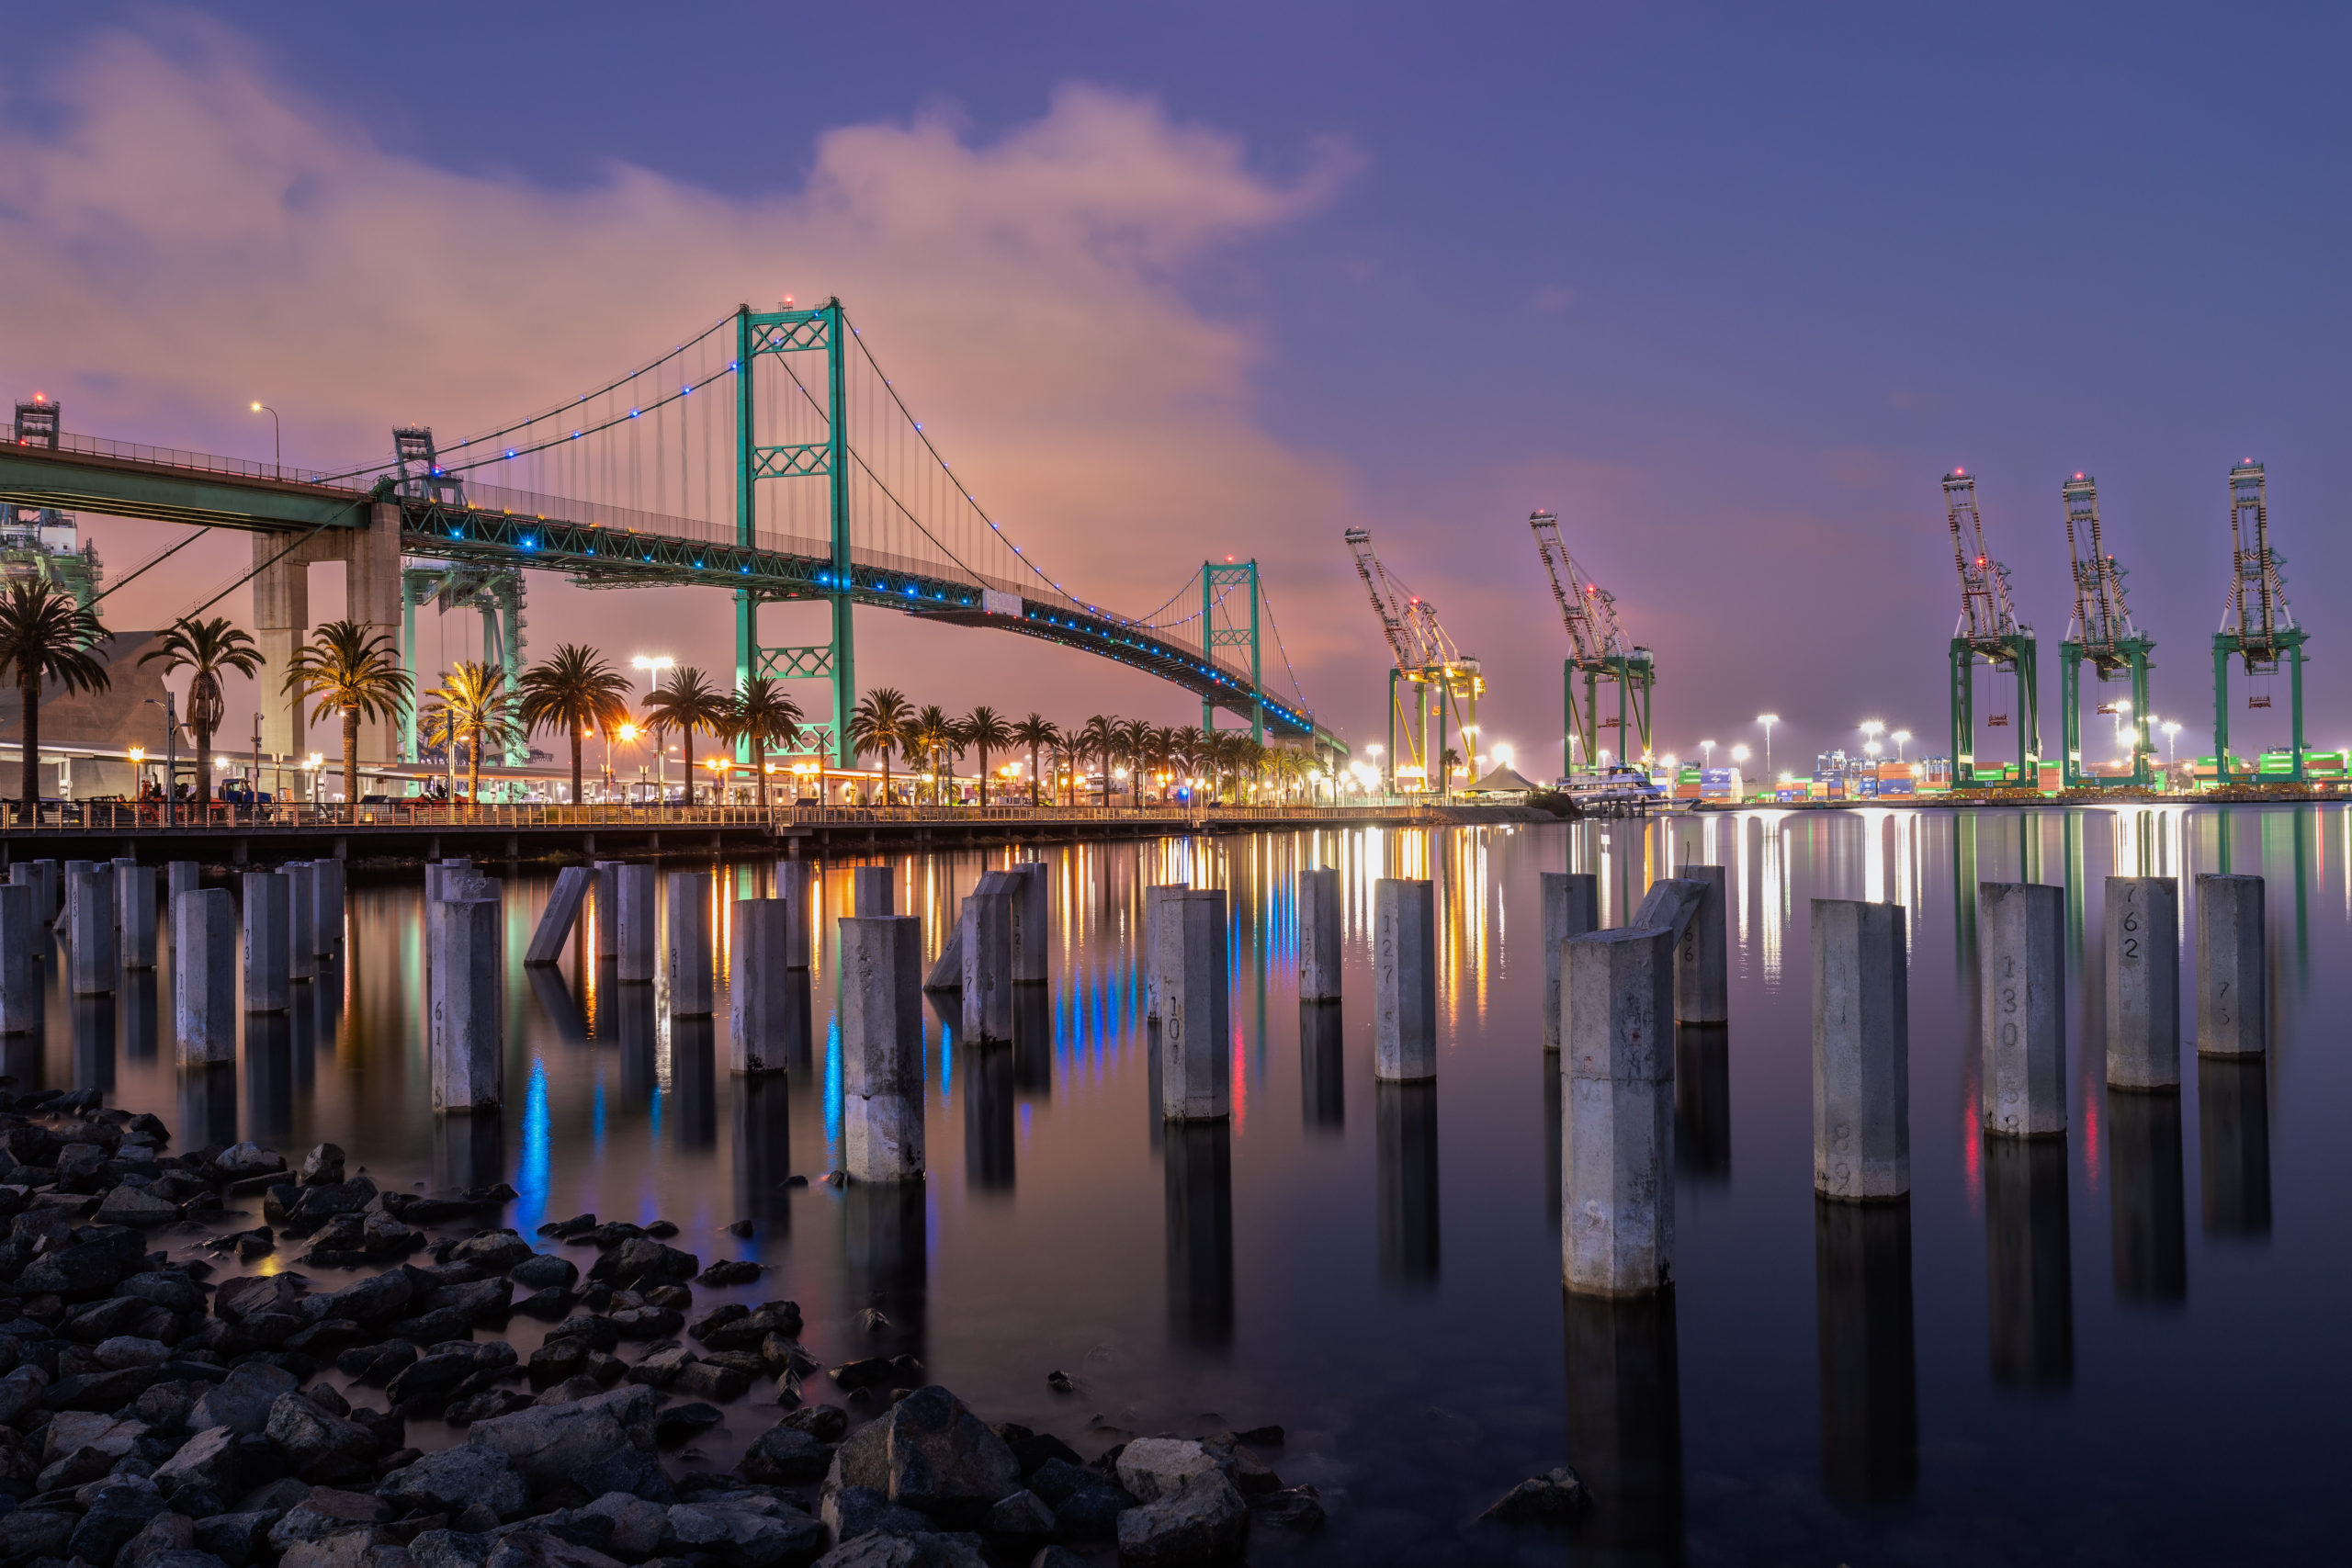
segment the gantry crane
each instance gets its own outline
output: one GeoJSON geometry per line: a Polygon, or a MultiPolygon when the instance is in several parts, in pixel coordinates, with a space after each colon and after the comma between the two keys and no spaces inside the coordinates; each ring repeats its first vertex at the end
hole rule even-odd
{"type": "Polygon", "coordinates": [[[1647,757],[1651,751],[1654,662],[1650,649],[1627,643],[1611,595],[1579,570],[1561,538],[1555,514],[1539,509],[1529,519],[1572,646],[1563,670],[1563,773],[1569,775],[1598,767],[1601,729],[1616,729],[1621,762],[1647,757]],[[1600,716],[1600,686],[1614,685],[1617,700],[1614,716],[1600,716]]]}
{"type": "Polygon", "coordinates": [[[1390,573],[1374,554],[1368,531],[1351,527],[1343,535],[1381,622],[1394,661],[1389,677],[1388,743],[1383,761],[1385,781],[1392,792],[1400,773],[1442,793],[1451,789],[1444,767],[1448,716],[1453,716],[1456,732],[1474,743],[1477,729],[1477,702],[1484,687],[1477,659],[1460,652],[1439,621],[1434,607],[1390,573]],[[1399,728],[1408,761],[1399,767],[1399,728]],[[1403,705],[1409,690],[1414,706],[1408,714],[1403,705]]]}
{"type": "MultiPolygon", "coordinates": [[[[2038,786],[2039,748],[2036,644],[2032,629],[2018,621],[2008,593],[2008,569],[1988,555],[1975,497],[1973,478],[1957,468],[1941,479],[1961,590],[1962,610],[1950,648],[1951,752],[1954,785],[1965,785],[1973,780],[1975,739],[1973,671],[1980,660],[2014,676],[2019,783],[2028,787],[2038,786]]],[[[1998,713],[1988,717],[1987,728],[2008,727],[2011,716],[1998,713]]]]}
{"type": "MultiPolygon", "coordinates": [[[[2075,592],[2074,615],[2061,646],[2063,778],[2068,789],[2096,784],[2148,787],[2154,782],[2150,732],[2149,674],[2154,640],[2137,630],[2130,613],[2123,585],[2125,571],[2103,546],[2095,480],[2081,472],[2061,485],[2075,592]],[[2101,777],[2084,767],[2080,700],[2080,671],[2085,661],[2092,665],[2098,683],[2128,676],[2131,694],[2126,705],[2132,739],[2128,778],[2101,777]]],[[[2119,704],[2102,700],[2096,710],[2103,714],[2118,713],[2119,704]]]]}
{"type": "MultiPolygon", "coordinates": [[[[2283,557],[2270,548],[2267,535],[2266,479],[2262,465],[2249,458],[2230,470],[2233,574],[2221,629],[2214,638],[2214,750],[2217,784],[2231,782],[2228,734],[2230,660],[2238,658],[2249,678],[2275,675],[2282,657],[2290,665],[2291,779],[2300,783],[2307,777],[2301,676],[2306,632],[2296,625],[2284,593],[2283,557]]],[[[2269,707],[2270,696],[2267,683],[2249,694],[2249,707],[2269,707]]]]}

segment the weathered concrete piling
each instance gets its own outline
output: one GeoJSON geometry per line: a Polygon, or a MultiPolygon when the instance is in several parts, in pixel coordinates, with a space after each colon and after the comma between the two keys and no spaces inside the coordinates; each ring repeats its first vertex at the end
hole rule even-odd
{"type": "Polygon", "coordinates": [[[60,908],[59,868],[55,860],[17,861],[9,867],[8,884],[12,886],[24,886],[32,890],[32,918],[44,931],[54,923],[60,908]]]}
{"type": "Polygon", "coordinates": [[[1374,1077],[1394,1082],[1433,1079],[1437,1070],[1435,908],[1433,884],[1426,880],[1380,878],[1374,885],[1374,1077]]]}
{"type": "Polygon", "coordinates": [[[588,867],[571,866],[561,869],[525,955],[527,964],[553,964],[560,961],[586,900],[594,874],[588,867]]]}
{"type": "Polygon", "coordinates": [[[36,917],[37,883],[28,879],[0,886],[0,1033],[23,1033],[33,1030],[39,1011],[40,974],[35,956],[46,935],[36,917]]]}
{"type": "Polygon", "coordinates": [[[805,971],[809,967],[811,919],[809,863],[797,859],[783,859],[775,863],[775,897],[786,906],[785,960],[788,967],[805,971]]]}
{"type": "Polygon", "coordinates": [[[129,969],[153,969],[157,956],[157,930],[156,877],[154,868],[117,862],[114,900],[122,966],[129,969]]]}
{"type": "Polygon", "coordinates": [[[895,872],[890,866],[860,866],[852,868],[853,912],[856,918],[876,918],[891,916],[894,911],[895,872]]]}
{"type": "Polygon", "coordinates": [[[332,955],[336,950],[344,932],[345,903],[345,868],[342,860],[327,859],[313,863],[313,900],[312,953],[319,956],[332,955]]]}
{"type": "Polygon", "coordinates": [[[967,1043],[1009,1043],[1013,1039],[1013,978],[1023,879],[1006,872],[989,872],[964,901],[958,928],[960,965],[961,1037],[967,1043]]]}
{"type": "Polygon", "coordinates": [[[1677,880],[1699,884],[1704,891],[1678,941],[1675,973],[1677,1021],[1686,1023],[1716,1024],[1728,1022],[1728,938],[1724,870],[1721,865],[1684,864],[1677,868],[1677,880]]]}
{"type": "Polygon", "coordinates": [[[1012,979],[1019,984],[1045,983],[1050,977],[1050,889],[1047,867],[1044,862],[1019,862],[1008,870],[1017,881],[1012,979]]]}
{"type": "Polygon", "coordinates": [[[2057,1136],[2066,1130],[2064,1032],[2063,889],[2043,884],[1980,884],[1978,921],[1982,1029],[1982,1122],[1986,1134],[2024,1137],[2057,1136]]]}
{"type": "Polygon", "coordinates": [[[433,1104],[436,1111],[467,1111],[496,1109],[503,1100],[503,1021],[499,999],[501,959],[501,904],[498,898],[457,897],[442,900],[431,958],[435,978],[431,1000],[430,1062],[433,1104]]]}
{"type": "Polygon", "coordinates": [[[176,909],[176,900],[183,894],[198,890],[201,881],[200,867],[197,862],[177,861],[167,863],[165,884],[166,910],[176,909]]]}
{"type": "Polygon", "coordinates": [[[1565,995],[1562,983],[1564,959],[1562,943],[1599,928],[1598,878],[1590,874],[1544,872],[1539,874],[1541,941],[1544,948],[1544,986],[1543,1013],[1544,1042],[1546,1051],[1558,1051],[1565,1033],[1562,1010],[1565,995]]]}
{"type": "Polygon", "coordinates": [[[2201,874],[2197,880],[2198,905],[2195,956],[2198,1013],[2196,1048],[2202,1056],[2261,1056],[2267,1052],[2267,989],[2264,880],[2259,876],[2201,874]]]}
{"type": "Polygon", "coordinates": [[[708,872],[683,871],[669,873],[666,950],[669,1013],[673,1017],[705,1017],[713,1014],[716,1003],[714,952],[710,908],[712,882],[708,872]]]}
{"type": "Polygon", "coordinates": [[[730,1070],[739,1075],[759,1075],[786,1071],[792,1062],[808,1059],[809,1018],[808,971],[786,962],[794,917],[786,897],[744,899],[737,901],[730,972],[730,1070]]]}
{"type": "Polygon", "coordinates": [[[437,862],[427,863],[424,867],[425,893],[428,903],[440,901],[447,896],[444,886],[445,879],[454,874],[470,874],[473,868],[469,858],[449,858],[437,862]]]}
{"type": "Polygon", "coordinates": [[[1811,902],[1814,984],[1813,1112],[1815,1190],[1826,1198],[1855,1201],[1904,1198],[1909,1191],[1907,1021],[1907,964],[1905,910],[1902,906],[1817,897],[1811,902]]]}
{"type": "Polygon", "coordinates": [[[2177,1089],[2180,1084],[2179,1052],[2178,895],[2176,878],[2153,877],[2108,877],[2104,894],[2105,940],[2106,1080],[2110,1088],[2145,1090],[2177,1089]]]}
{"type": "Polygon", "coordinates": [[[1673,1223],[1672,1021],[1674,942],[1671,931],[1646,928],[1620,928],[1589,933],[1568,942],[1565,979],[1569,1032],[1563,1045],[1562,1247],[1565,1281],[1569,1292],[1616,1297],[1661,1292],[1672,1283],[1673,1223]]]}
{"type": "Polygon", "coordinates": [[[235,900],[227,889],[190,889],[172,900],[172,931],[175,1030],[178,1060],[184,1065],[234,1062],[237,1044],[237,912],[235,900]]]}
{"type": "Polygon", "coordinates": [[[75,879],[92,870],[95,863],[85,860],[65,860],[61,865],[58,912],[56,919],[63,923],[69,943],[72,936],[75,879]]]}
{"type": "Polygon", "coordinates": [[[301,982],[313,978],[314,969],[313,934],[316,919],[315,881],[312,862],[292,862],[282,868],[288,883],[288,973],[293,981],[301,982]]]}
{"type": "Polygon", "coordinates": [[[841,998],[844,1167],[852,1181],[884,1182],[921,1179],[925,1168],[922,1065],[921,925],[916,918],[886,916],[844,917],[838,927],[842,953],[841,998]]]}
{"type": "Polygon", "coordinates": [[[1341,901],[1340,874],[1337,867],[1306,868],[1299,874],[1297,893],[1299,995],[1302,1001],[1335,1001],[1341,998],[1344,908],[1341,901]]]}
{"type": "Polygon", "coordinates": [[[1175,885],[1150,885],[1144,889],[1143,953],[1146,1017],[1151,1021],[1160,1018],[1159,982],[1156,959],[1161,907],[1167,897],[1188,891],[1186,887],[1175,885]]]}
{"type": "Polygon", "coordinates": [[[623,863],[616,861],[598,861],[594,863],[595,900],[594,909],[595,939],[594,957],[599,962],[616,959],[618,954],[619,912],[619,872],[623,863]]]}
{"type": "Polygon", "coordinates": [[[1161,1114],[1168,1121],[1215,1121],[1229,1116],[1231,1108],[1228,974],[1227,966],[1227,904],[1225,891],[1164,888],[1149,962],[1157,980],[1160,1009],[1161,1114]]]}
{"type": "MultiPolygon", "coordinates": [[[[288,972],[288,880],[279,873],[251,872],[244,874],[243,886],[244,1007],[249,1013],[283,1011],[291,1004],[288,972]]],[[[434,958],[428,948],[428,964],[434,958]]]]}
{"type": "Polygon", "coordinates": [[[116,871],[109,865],[78,863],[85,868],[73,874],[68,885],[70,966],[73,995],[97,995],[113,991],[119,972],[112,892],[116,871]]]}
{"type": "Polygon", "coordinates": [[[654,978],[657,965],[658,940],[656,924],[655,868],[650,864],[623,863],[616,867],[617,978],[626,982],[650,982],[654,978]]]}

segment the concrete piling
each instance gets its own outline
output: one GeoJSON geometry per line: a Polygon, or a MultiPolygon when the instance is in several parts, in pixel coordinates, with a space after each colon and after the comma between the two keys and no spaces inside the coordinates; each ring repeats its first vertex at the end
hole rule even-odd
{"type": "Polygon", "coordinates": [[[1669,931],[1619,927],[1577,937],[1566,943],[1567,1036],[1563,1044],[1562,1248],[1565,1283],[1571,1293],[1633,1297],[1660,1292],[1672,1284],[1674,1215],[1672,1089],[1674,940],[1669,931]]]}
{"type": "Polygon", "coordinates": [[[1433,884],[1427,880],[1380,878],[1374,885],[1374,1077],[1390,1081],[1418,1081],[1435,1078],[1437,1068],[1435,911],[1433,884]]]}
{"type": "Polygon", "coordinates": [[[76,877],[87,874],[95,863],[87,860],[65,860],[61,866],[57,919],[63,923],[70,942],[73,925],[73,908],[76,877]]]}
{"type": "Polygon", "coordinates": [[[1599,928],[1598,877],[1591,874],[1544,872],[1539,874],[1541,938],[1544,953],[1544,984],[1543,1012],[1544,1043],[1547,1051],[1558,1051],[1564,1037],[1563,942],[1599,928]]]}
{"type": "Polygon", "coordinates": [[[1677,880],[1699,883],[1704,890],[1678,942],[1676,964],[1676,1019],[1682,1023],[1721,1024],[1728,1021],[1728,929],[1724,868],[1719,865],[1684,864],[1677,867],[1677,880]]]}
{"type": "Polygon", "coordinates": [[[793,913],[786,897],[741,899],[736,905],[729,991],[731,1032],[730,1071],[741,1076],[779,1073],[808,1055],[808,971],[786,963],[793,913]]]}
{"type": "Polygon", "coordinates": [[[855,918],[876,918],[893,915],[896,876],[892,867],[883,865],[852,867],[853,909],[855,918]]]}
{"type": "Polygon", "coordinates": [[[775,864],[775,897],[786,905],[785,962],[789,968],[806,971],[810,965],[811,917],[809,863],[797,859],[780,859],[775,864]]]}
{"type": "Polygon", "coordinates": [[[1335,866],[1302,869],[1297,881],[1298,980],[1301,1001],[1334,1001],[1341,998],[1344,909],[1341,901],[1340,873],[1335,866]]]}
{"type": "Polygon", "coordinates": [[[431,1091],[435,1110],[446,1111],[495,1111],[503,1100],[503,1020],[499,1000],[501,957],[501,903],[496,897],[443,899],[431,961],[437,979],[432,998],[430,1039],[431,1091]]]}
{"type": "Polygon", "coordinates": [[[445,879],[453,874],[468,874],[473,870],[471,860],[464,858],[450,858],[436,862],[427,863],[424,868],[427,898],[429,902],[439,901],[447,897],[444,885],[445,879]]]}
{"type": "Polygon", "coordinates": [[[178,1061],[183,1065],[234,1062],[237,1045],[237,911],[234,898],[227,889],[191,889],[175,897],[171,905],[175,1025],[178,1061]]]}
{"type": "Polygon", "coordinates": [[[1010,1043],[1013,1036],[1013,975],[1022,879],[1000,871],[985,874],[977,889],[964,900],[959,926],[961,969],[961,1039],[964,1043],[1010,1043]]]}
{"type": "Polygon", "coordinates": [[[1012,976],[1016,984],[1044,983],[1050,978],[1050,888],[1047,865],[1042,862],[1019,862],[1009,869],[1015,880],[1014,948],[1012,976]]]}
{"type": "Polygon", "coordinates": [[[201,881],[199,863],[184,861],[169,862],[166,868],[165,906],[167,910],[175,909],[177,898],[184,894],[198,890],[201,881]]]}
{"type": "Polygon", "coordinates": [[[111,890],[116,873],[111,866],[81,862],[85,869],[74,873],[69,883],[69,918],[70,971],[73,995],[104,995],[114,990],[119,971],[111,890]]]}
{"type": "Polygon", "coordinates": [[[1189,888],[1177,885],[1151,885],[1144,889],[1144,927],[1142,949],[1147,1020],[1158,1020],[1160,1016],[1159,981],[1156,957],[1158,947],[1161,906],[1166,898],[1185,893],[1189,888]]]}
{"type": "Polygon", "coordinates": [[[250,872],[243,874],[243,932],[244,1010],[249,1012],[284,1011],[290,1004],[290,984],[288,971],[288,880],[280,873],[250,872]]]}
{"type": "Polygon", "coordinates": [[[594,862],[595,908],[595,958],[598,962],[617,959],[620,921],[618,874],[623,863],[616,861],[594,862]]]}
{"type": "Polygon", "coordinates": [[[842,957],[841,1006],[844,1166],[852,1181],[886,1182],[921,1179],[924,1169],[924,1154],[920,921],[913,917],[852,916],[838,922],[842,957]]]}
{"type": "Polygon", "coordinates": [[[335,952],[344,933],[345,901],[345,866],[340,859],[324,859],[313,863],[313,900],[312,953],[326,957],[335,952]]]}
{"type": "Polygon", "coordinates": [[[288,886],[289,976],[297,982],[310,981],[315,973],[313,935],[316,922],[315,876],[313,862],[294,862],[284,866],[288,886]]]}
{"type": "Polygon", "coordinates": [[[669,874],[666,948],[668,1010],[672,1017],[705,1017],[713,1013],[716,1004],[713,940],[710,908],[712,879],[707,872],[682,871],[669,874]]]}
{"type": "Polygon", "coordinates": [[[2196,938],[2197,1050],[2201,1056],[2259,1057],[2267,1052],[2267,990],[2264,879],[2259,876],[2201,874],[2197,879],[2198,905],[2196,938]]]}
{"type": "Polygon", "coordinates": [[[588,867],[571,866],[561,869],[526,953],[526,964],[553,964],[560,960],[587,897],[594,873],[588,867]]]}
{"type": "Polygon", "coordinates": [[[43,935],[36,917],[37,883],[28,879],[0,886],[0,1033],[14,1034],[31,1032],[38,1018],[40,973],[34,958],[43,935]]]}
{"type": "Polygon", "coordinates": [[[969,919],[969,910],[959,907],[957,918],[948,928],[943,941],[942,950],[922,980],[922,989],[926,992],[959,992],[964,983],[963,970],[964,933],[969,919]]]}
{"type": "Polygon", "coordinates": [[[1999,1136],[2035,1137],[2062,1135],[2066,1128],[2064,1025],[2064,893],[2060,887],[2031,883],[1980,884],[1978,919],[1982,1030],[1982,1121],[1985,1134],[1999,1136]]]}
{"type": "Polygon", "coordinates": [[[1814,953],[1813,1114],[1815,1184],[1822,1197],[1850,1201],[1899,1199],[1909,1193],[1907,1018],[1907,965],[1905,911],[1902,906],[1817,897],[1812,901],[1812,942],[1814,953]]]}
{"type": "Polygon", "coordinates": [[[2106,1077],[2109,1088],[2145,1090],[2179,1087],[2178,883],[2172,877],[2108,877],[2105,887],[2105,950],[2106,1077]]]}
{"type": "Polygon", "coordinates": [[[1224,890],[1163,889],[1151,961],[1160,1000],[1161,1115],[1167,1121],[1212,1121],[1228,1117],[1231,1108],[1228,976],[1227,966],[1227,902],[1224,890]]]}
{"type": "Polygon", "coordinates": [[[122,925],[123,908],[120,897],[121,885],[120,873],[138,864],[135,856],[118,856],[103,863],[109,873],[109,895],[115,927],[118,936],[118,949],[120,953],[119,936],[122,925]]]}
{"type": "Polygon", "coordinates": [[[155,966],[157,954],[157,912],[154,867],[116,863],[115,910],[123,968],[149,970],[155,966]]]}
{"type": "Polygon", "coordinates": [[[617,978],[625,982],[650,982],[656,976],[658,944],[656,923],[655,868],[650,864],[625,863],[616,866],[617,978]]]}

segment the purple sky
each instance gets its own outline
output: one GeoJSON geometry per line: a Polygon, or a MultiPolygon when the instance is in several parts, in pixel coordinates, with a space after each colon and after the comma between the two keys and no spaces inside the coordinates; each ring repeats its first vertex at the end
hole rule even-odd
{"type": "MultiPolygon", "coordinates": [[[[2312,648],[2312,740],[2352,741],[2326,595],[2352,564],[2322,489],[2343,414],[2346,17],[2335,8],[2048,7],[1114,6],[726,8],[404,6],[398,14],[282,4],[170,9],[86,4],[12,17],[0,96],[0,389],[60,395],[76,431],[266,457],[253,396],[285,411],[289,461],[364,458],[410,418],[456,432],[579,391],[747,299],[842,294],[948,453],[1027,547],[1106,604],[1147,607],[1210,554],[1260,555],[1308,700],[1358,744],[1377,738],[1385,658],[1338,534],[1360,522],[1488,671],[1487,730],[1546,769],[1556,759],[1560,632],[1523,520],[1544,504],[1658,660],[1660,748],[1753,738],[1752,715],[1777,709],[1783,762],[1879,716],[1941,744],[1943,649],[1957,608],[1937,478],[1957,463],[1979,473],[1987,529],[2046,648],[2046,748],[2056,750],[2055,646],[2068,619],[2060,480],[2091,471],[2142,627],[2158,638],[2156,705],[2204,731],[2226,563],[2226,469],[2246,455],[2269,466],[2274,530],[2312,648]]],[[[1181,694],[1076,654],[862,614],[861,671],[948,705],[1196,717],[1181,694]]],[[[585,595],[535,578],[531,633],[727,665],[725,618],[710,594],[585,595]]],[[[159,623],[237,572],[232,540],[108,602],[123,624],[159,623]]],[[[161,530],[93,525],[117,570],[148,555],[161,530]]],[[[2233,717],[2240,745],[2283,736],[2280,705],[2233,717]]]]}

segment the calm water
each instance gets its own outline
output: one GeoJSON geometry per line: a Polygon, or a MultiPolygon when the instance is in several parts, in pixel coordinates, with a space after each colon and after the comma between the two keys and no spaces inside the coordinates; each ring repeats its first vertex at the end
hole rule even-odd
{"type": "MultiPolygon", "coordinates": [[[[421,887],[413,881],[354,886],[348,947],[288,1020],[252,1020],[239,1066],[182,1081],[169,1044],[168,969],[109,1000],[50,999],[45,1042],[6,1047],[20,1080],[107,1088],[114,1103],[164,1112],[182,1142],[339,1143],[381,1183],[439,1189],[509,1179],[516,1229],[576,1213],[678,1223],[691,1250],[771,1264],[763,1286],[698,1297],[797,1298],[821,1358],[910,1351],[986,1415],[1056,1430],[1091,1452],[1131,1432],[1283,1424],[1283,1476],[1324,1489],[1334,1523],[1308,1557],[1329,1562],[2277,1562],[2336,1555],[2352,1160],[2340,1132],[2352,1099],[2340,1038],[2352,976],[2352,814],[2335,808],[1747,815],[1682,822],[1200,839],[1055,852],[1055,976],[1023,1012],[1020,1044],[971,1051],[930,1021],[927,1184],[902,1195],[816,1181],[839,1163],[838,1069],[820,1021],[817,1060],[784,1078],[730,1079],[725,1021],[668,1022],[651,992],[576,966],[528,973],[518,960],[551,877],[509,880],[505,1113],[435,1124],[423,1055],[421,887]],[[1679,1042],[1678,1288],[1670,1303],[1616,1309],[1564,1300],[1559,1282],[1555,1077],[1541,1047],[1537,872],[1597,870],[1612,922],[1679,859],[1730,868],[1735,1022],[1679,1042]],[[2275,1045],[2267,1066],[2185,1060],[2177,1099],[2109,1094],[2098,1054],[2100,877],[2227,869],[2267,877],[2275,1045]],[[1905,1212],[1817,1210],[1810,1187],[1810,897],[1896,898],[1910,909],[1914,1195],[1905,1212]],[[2068,887],[2071,1130],[2063,1145],[1987,1146],[1977,1137],[1971,887],[2019,875],[2068,887]],[[1136,967],[1143,887],[1179,879],[1233,891],[1235,1113],[1229,1127],[1162,1129],[1136,967]],[[1434,1089],[1374,1084],[1369,1034],[1371,877],[1432,875],[1440,886],[1442,1069],[1434,1089]],[[1303,1039],[1295,984],[1293,874],[1309,863],[1344,866],[1352,912],[1343,1023],[1303,1039]],[[1567,1460],[1603,1502],[1577,1535],[1464,1533],[1464,1521],[1513,1482],[1567,1460]]],[[[1001,854],[899,859],[899,908],[922,912],[934,947],[954,901],[1001,854]]],[[[754,1395],[700,1447],[720,1462],[775,1417],[754,1395]]],[[[831,920],[817,934],[817,1016],[831,1014],[831,920]]],[[[846,863],[823,868],[824,906],[846,912],[846,863]]],[[[753,892],[763,868],[736,864],[724,876],[753,892]]]]}

